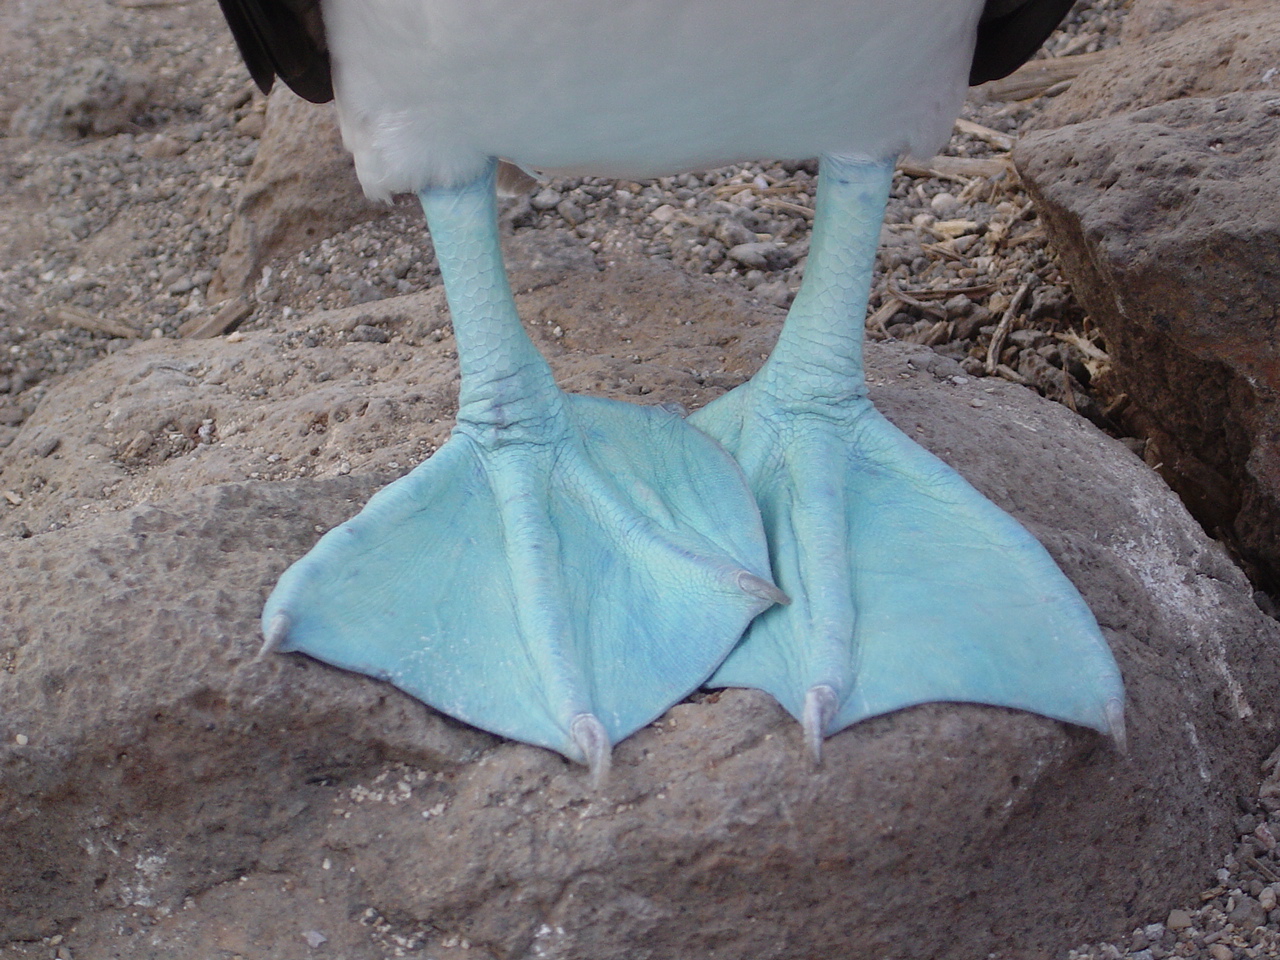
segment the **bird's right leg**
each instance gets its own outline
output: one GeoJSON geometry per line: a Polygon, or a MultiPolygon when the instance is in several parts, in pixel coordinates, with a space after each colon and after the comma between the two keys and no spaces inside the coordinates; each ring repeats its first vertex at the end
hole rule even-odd
{"type": "Polygon", "coordinates": [[[454,435],[431,459],[374,497],[360,515],[332,531],[284,575],[264,610],[264,626],[282,650],[300,650],[332,664],[386,679],[441,711],[489,731],[554,749],[603,773],[611,745],[652,720],[700,685],[734,646],[751,618],[783,597],[771,581],[760,517],[741,470],[720,446],[666,410],[563,394],[520,324],[499,253],[492,164],[483,178],[460,188],[429,190],[422,197],[452,313],[461,373],[460,406],[454,435]]]}

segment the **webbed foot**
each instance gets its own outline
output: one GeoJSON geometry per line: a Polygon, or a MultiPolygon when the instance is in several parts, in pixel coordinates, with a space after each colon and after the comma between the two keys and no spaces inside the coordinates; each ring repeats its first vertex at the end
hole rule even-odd
{"type": "Polygon", "coordinates": [[[1123,690],[1117,666],[1083,599],[1036,540],[947,466],[906,437],[875,411],[866,395],[861,358],[862,326],[878,234],[893,165],[824,157],[807,275],[773,354],[753,379],[692,416],[691,421],[730,449],[746,472],[763,515],[774,575],[794,602],[763,613],[710,681],[711,686],[744,686],[766,690],[804,724],[807,746],[817,760],[823,738],[863,718],[928,701],[965,701],[1014,707],[1098,729],[1123,744],[1123,690]]]}
{"type": "Polygon", "coordinates": [[[299,650],[331,664],[384,679],[446,713],[494,733],[550,748],[598,770],[610,744],[621,740],[696,689],[724,657],[752,618],[781,597],[767,577],[763,536],[741,475],[725,451],[666,411],[562,394],[562,431],[553,440],[482,442],[464,426],[417,470],[378,493],[358,516],[332,531],[282,577],[263,613],[264,628],[279,635],[277,650],[299,650]],[[601,744],[592,723],[600,724],[607,739],[601,744]]]}
{"type": "MultiPolygon", "coordinates": [[[[866,402],[846,407],[839,420],[791,415],[766,401],[752,404],[748,431],[724,434],[721,409],[708,408],[697,418],[700,426],[729,445],[749,475],[764,517],[775,577],[794,602],[762,614],[711,680],[710,685],[764,688],[805,725],[807,747],[816,761],[823,738],[865,718],[929,701],[966,701],[1020,708],[1122,737],[1123,692],[1113,658],[1082,598],[1041,546],[1024,528],[976,491],[953,470],[909,439],[866,402]]],[[[748,394],[724,405],[723,411],[751,399],[748,394]]]]}
{"type": "Polygon", "coordinates": [[[698,687],[723,659],[754,616],[783,597],[771,582],[759,514],[738,465],[714,442],[668,411],[563,394],[520,326],[498,253],[491,170],[474,184],[422,195],[454,319],[462,377],[458,424],[451,439],[428,461],[375,496],[358,516],[334,530],[282,576],[262,615],[268,644],[389,681],[439,710],[485,730],[555,750],[590,767],[598,781],[608,768],[610,747],[698,687]]]}

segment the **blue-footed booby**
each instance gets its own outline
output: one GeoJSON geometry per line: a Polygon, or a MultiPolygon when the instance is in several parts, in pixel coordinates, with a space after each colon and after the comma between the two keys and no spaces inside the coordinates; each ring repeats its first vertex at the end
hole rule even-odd
{"type": "Polygon", "coordinates": [[[461,375],[458,423],[445,446],[324,538],[281,577],[262,614],[267,644],[390,681],[433,707],[485,730],[552,749],[604,776],[613,746],[703,684],[763,689],[799,720],[815,761],[824,738],[861,719],[927,701],[979,702],[1031,711],[1123,738],[1123,687],[1115,661],[1084,601],[1037,541],[954,472],[891,425],[870,404],[862,370],[862,333],[881,221],[897,155],[930,156],[945,142],[969,85],[1005,75],[1029,58],[1066,14],[1072,0],[219,0],[252,77],[266,91],[277,76],[310,101],[336,100],[342,135],[369,196],[420,195],[454,323],[461,375]],[[563,393],[520,324],[499,251],[494,194],[496,157],[542,172],[643,178],[755,159],[801,159],[821,157],[812,244],[804,278],[774,350],[756,376],[685,420],[667,411],[563,393]]]}

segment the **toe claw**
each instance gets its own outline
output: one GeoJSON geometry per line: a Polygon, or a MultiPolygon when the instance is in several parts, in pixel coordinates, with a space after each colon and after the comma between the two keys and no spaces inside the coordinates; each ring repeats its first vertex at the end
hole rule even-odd
{"type": "Polygon", "coordinates": [[[1121,700],[1114,698],[1108,700],[1104,708],[1108,724],[1108,731],[1115,745],[1117,752],[1122,755],[1127,754],[1127,739],[1123,704],[1121,700]]]}
{"type": "Polygon", "coordinates": [[[287,637],[291,624],[290,618],[282,611],[272,616],[264,631],[264,641],[258,652],[256,659],[261,659],[268,654],[276,651],[287,637]]]}
{"type": "Polygon", "coordinates": [[[593,789],[601,789],[608,777],[611,764],[611,745],[608,734],[600,721],[594,714],[584,713],[575,717],[570,726],[570,735],[572,742],[584,753],[591,775],[591,782],[593,789]]]}
{"type": "Polygon", "coordinates": [[[826,729],[835,715],[839,705],[834,688],[825,684],[819,684],[810,688],[805,695],[802,724],[807,748],[814,765],[820,764],[822,747],[826,729]]]}
{"type": "Polygon", "coordinates": [[[749,595],[776,604],[789,605],[792,599],[784,592],[770,581],[744,570],[739,570],[736,576],[736,581],[739,588],[749,595]]]}

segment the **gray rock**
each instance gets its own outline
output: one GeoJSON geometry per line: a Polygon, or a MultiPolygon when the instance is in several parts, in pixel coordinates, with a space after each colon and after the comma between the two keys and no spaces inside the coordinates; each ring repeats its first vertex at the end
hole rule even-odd
{"type": "Polygon", "coordinates": [[[568,200],[557,202],[555,209],[566,222],[571,226],[576,226],[584,222],[586,216],[580,207],[568,200]]]}
{"type": "Polygon", "coordinates": [[[1267,911],[1263,909],[1259,901],[1251,897],[1241,897],[1234,910],[1228,915],[1228,920],[1240,931],[1250,931],[1255,927],[1265,924],[1267,920],[1267,911]]]}
{"type": "Polygon", "coordinates": [[[1232,0],[1224,5],[1221,0],[1169,0],[1161,12],[1149,3],[1150,27],[1134,29],[1132,43],[1126,26],[1125,42],[1102,62],[1081,74],[1027,129],[1045,129],[1123,113],[1177,99],[1209,97],[1239,91],[1280,92],[1280,76],[1267,72],[1280,63],[1280,29],[1273,0],[1232,0]],[[1160,23],[1180,26],[1160,33],[1160,23]]]}
{"type": "Polygon", "coordinates": [[[391,215],[393,207],[366,199],[356,179],[353,161],[342,145],[332,104],[316,105],[302,101],[280,83],[269,99],[263,136],[244,149],[245,164],[253,163],[239,200],[227,247],[209,289],[210,303],[247,292],[261,275],[263,266],[275,258],[288,256],[359,223],[391,215]]]}
{"type": "Polygon", "coordinates": [[[352,342],[388,343],[392,335],[386,330],[380,327],[368,324],[357,324],[347,338],[352,342]]]}
{"type": "Polygon", "coordinates": [[[756,232],[734,219],[726,218],[717,221],[714,230],[714,238],[729,248],[757,243],[756,232]]]}
{"type": "MultiPolygon", "coordinates": [[[[1122,37],[1126,44],[1152,35],[1173,30],[1193,19],[1244,5],[1241,0],[1133,0],[1124,19],[1122,37]]],[[[1270,0],[1260,0],[1258,6],[1270,0]]]]}
{"type": "Polygon", "coordinates": [[[753,242],[736,244],[727,251],[728,257],[746,267],[764,270],[776,270],[790,265],[793,261],[791,251],[771,241],[753,242]]]}
{"type": "Polygon", "coordinates": [[[562,197],[557,191],[550,187],[545,187],[530,199],[531,204],[537,211],[545,211],[553,209],[562,201],[562,197]]]}
{"type": "Polygon", "coordinates": [[[1280,588],[1280,409],[1274,400],[1280,387],[1280,342],[1277,338],[1280,246],[1280,103],[1276,94],[1242,93],[1215,98],[1181,100],[1023,138],[1015,157],[1079,298],[1104,334],[1114,361],[1114,391],[1130,398],[1122,414],[1134,435],[1151,438],[1148,455],[1207,528],[1224,537],[1246,562],[1256,583],[1273,593],[1280,588]]]}
{"type": "Polygon", "coordinates": [[[10,128],[14,135],[63,140],[108,135],[129,129],[148,100],[149,86],[144,78],[101,58],[89,58],[72,66],[52,79],[34,102],[18,110],[11,120],[10,128]]]}
{"type": "MultiPolygon", "coordinates": [[[[292,959],[315,931],[334,955],[371,960],[397,947],[450,958],[764,958],[1031,955],[1126,931],[1194,894],[1230,839],[1236,793],[1252,789],[1259,760],[1275,742],[1279,626],[1253,607],[1248,585],[1149,469],[1078,417],[1014,385],[938,378],[923,369],[924,348],[868,345],[872,395],[901,428],[950,461],[1039,536],[1088,598],[1126,673],[1131,753],[1121,758],[1095,734],[1010,710],[934,703],[862,724],[831,739],[820,770],[804,760],[798,727],[762,694],[737,690],[696,697],[619,746],[609,786],[595,794],[581,770],[545,751],[499,740],[449,721],[384,685],[291,655],[255,660],[258,612],[273,579],[328,526],[353,513],[395,462],[407,465],[448,431],[455,376],[431,291],[408,304],[390,301],[352,311],[406,315],[407,346],[364,342],[306,346],[287,333],[247,333],[237,341],[140,343],[53,388],[5,456],[3,480],[46,479],[11,516],[61,523],[0,544],[0,832],[0,937],[80,936],[143,960],[198,942],[269,960],[292,959]],[[143,463],[122,466],[113,451],[142,428],[157,438],[143,463]],[[56,429],[63,445],[38,463],[31,452],[56,429]]],[[[750,373],[776,334],[780,311],[647,261],[598,273],[576,268],[578,255],[539,244],[537,257],[512,247],[521,312],[564,383],[600,394],[702,403],[750,373]],[[622,331],[647,363],[616,357],[622,331]]]]}

